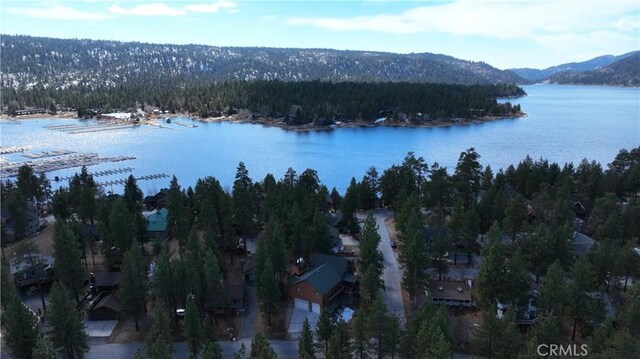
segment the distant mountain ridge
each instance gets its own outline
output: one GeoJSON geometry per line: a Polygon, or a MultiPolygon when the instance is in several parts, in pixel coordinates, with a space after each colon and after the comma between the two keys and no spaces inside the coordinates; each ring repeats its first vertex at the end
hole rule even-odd
{"type": "Polygon", "coordinates": [[[508,69],[524,79],[533,82],[541,82],[554,75],[565,72],[582,72],[596,70],[600,68],[606,67],[616,62],[640,53],[640,51],[635,51],[616,56],[614,55],[607,55],[601,56],[582,62],[573,62],[550,67],[544,69],[520,68],[508,69]]]}
{"type": "Polygon", "coordinates": [[[95,40],[60,39],[24,36],[1,35],[0,68],[3,74],[1,87],[19,89],[41,85],[46,87],[65,88],[81,85],[100,87],[136,80],[170,79],[185,82],[255,80],[301,81],[305,80],[398,82],[402,81],[428,83],[471,84],[522,83],[522,79],[512,71],[499,70],[485,63],[461,60],[448,56],[428,53],[410,54],[398,54],[378,52],[317,49],[261,48],[157,44],[95,40]]]}
{"type": "Polygon", "coordinates": [[[563,84],[603,85],[618,86],[632,86],[636,87],[640,86],[640,51],[633,54],[609,65],[595,70],[580,72],[573,72],[567,71],[555,74],[547,79],[547,82],[563,84]]]}

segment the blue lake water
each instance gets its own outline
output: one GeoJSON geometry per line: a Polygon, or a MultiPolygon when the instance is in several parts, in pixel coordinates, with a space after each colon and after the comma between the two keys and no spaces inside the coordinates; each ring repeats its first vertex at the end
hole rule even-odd
{"type": "MultiPolygon", "coordinates": [[[[626,88],[550,85],[524,86],[528,96],[510,101],[520,104],[527,117],[473,125],[442,128],[344,128],[331,131],[299,132],[248,124],[216,123],[198,123],[200,127],[190,128],[172,125],[170,130],[149,126],[83,134],[69,134],[44,128],[45,125],[76,124],[83,121],[71,119],[24,120],[17,124],[4,124],[0,126],[2,146],[33,146],[33,152],[64,149],[85,153],[95,152],[102,156],[135,155],[135,160],[91,166],[89,172],[133,166],[135,176],[159,173],[175,174],[184,187],[195,184],[196,179],[209,175],[217,177],[225,187],[231,188],[238,163],[243,160],[254,180],[262,180],[267,173],[272,173],[279,179],[290,166],[300,173],[307,168],[316,169],[323,184],[344,191],[351,177],[361,178],[369,166],[376,166],[380,171],[402,161],[407,152],[413,151],[431,164],[436,161],[452,170],[460,153],[472,146],[481,154],[481,163],[496,170],[521,161],[527,154],[536,159],[542,157],[559,163],[578,162],[585,158],[598,161],[605,165],[611,161],[620,149],[640,146],[640,88],[626,88]]],[[[139,186],[147,195],[169,185],[169,178],[140,182],[139,186]]],[[[49,178],[71,175],[80,169],[69,169],[48,173],[49,178]]],[[[8,161],[27,161],[21,154],[2,155],[8,161]]],[[[129,174],[96,177],[97,182],[123,178],[129,174]]],[[[105,189],[120,192],[122,186],[112,186],[105,189]]]]}

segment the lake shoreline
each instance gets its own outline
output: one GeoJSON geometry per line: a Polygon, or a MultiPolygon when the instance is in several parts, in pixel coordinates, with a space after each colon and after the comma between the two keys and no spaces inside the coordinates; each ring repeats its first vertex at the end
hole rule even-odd
{"type": "MultiPolygon", "coordinates": [[[[155,121],[167,118],[183,118],[205,123],[227,122],[229,123],[262,125],[266,127],[272,127],[295,132],[326,131],[342,128],[396,127],[403,128],[440,128],[470,125],[509,119],[517,119],[528,116],[523,111],[517,114],[506,116],[488,116],[470,119],[442,120],[431,121],[424,123],[417,124],[408,122],[390,121],[385,121],[378,123],[360,121],[346,122],[339,122],[331,125],[315,126],[313,124],[297,125],[292,125],[284,123],[272,118],[268,118],[261,120],[240,119],[235,116],[227,116],[212,118],[203,118],[195,117],[187,113],[174,114],[152,115],[148,118],[139,122],[140,125],[147,125],[158,126],[155,121]]],[[[21,121],[25,121],[41,119],[81,119],[76,116],[74,111],[62,114],[35,114],[16,117],[11,117],[4,115],[0,116],[0,123],[6,122],[15,123],[21,121]]],[[[104,116],[99,119],[108,120],[123,120],[113,117],[104,116]]]]}

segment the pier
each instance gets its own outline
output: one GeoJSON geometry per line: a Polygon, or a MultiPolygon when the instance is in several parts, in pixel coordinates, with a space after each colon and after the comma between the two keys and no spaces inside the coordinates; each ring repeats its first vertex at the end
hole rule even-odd
{"type": "Polygon", "coordinates": [[[27,146],[14,146],[10,147],[0,147],[0,155],[18,153],[27,151],[31,149],[31,147],[27,146]]]}
{"type": "MultiPolygon", "coordinates": [[[[131,172],[135,169],[130,167],[124,167],[126,168],[121,168],[105,170],[101,171],[94,172],[90,172],[89,175],[96,177],[106,176],[115,174],[119,174],[131,172]]],[[[57,179],[60,181],[66,181],[70,180],[74,177],[72,176],[67,176],[69,177],[64,177],[57,179]]]]}
{"type": "MultiPolygon", "coordinates": [[[[164,173],[156,173],[158,174],[144,175],[146,176],[136,177],[136,181],[147,180],[152,180],[171,177],[168,174],[164,173]]],[[[98,182],[97,184],[102,186],[123,185],[126,183],[127,179],[118,179],[116,180],[112,180],[104,182],[98,182]]]]}
{"type": "Polygon", "coordinates": [[[198,127],[198,125],[192,124],[181,122],[175,121],[174,123],[178,125],[190,128],[194,128],[198,127]]]}
{"type": "Polygon", "coordinates": [[[0,171],[0,177],[4,178],[16,176],[20,167],[24,165],[28,165],[32,167],[34,172],[50,172],[70,168],[95,165],[100,163],[111,162],[118,162],[136,159],[136,157],[130,156],[100,157],[95,153],[88,154],[79,154],[66,156],[62,157],[50,158],[42,160],[29,161],[18,163],[11,162],[3,165],[0,171]]]}
{"type": "Polygon", "coordinates": [[[21,156],[26,157],[32,159],[36,159],[50,157],[60,156],[67,155],[75,153],[75,151],[63,150],[55,150],[53,151],[44,151],[40,153],[36,153],[24,154],[21,156]]]}
{"type": "Polygon", "coordinates": [[[88,133],[117,130],[139,126],[139,123],[134,123],[127,121],[122,121],[112,120],[106,121],[102,120],[95,123],[84,125],[80,124],[49,125],[44,127],[50,130],[54,130],[63,132],[69,134],[79,134],[88,133]]]}

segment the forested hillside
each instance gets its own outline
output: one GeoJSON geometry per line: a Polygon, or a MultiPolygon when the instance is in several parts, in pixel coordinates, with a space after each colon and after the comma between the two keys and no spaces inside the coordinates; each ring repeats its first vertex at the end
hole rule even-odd
{"type": "Polygon", "coordinates": [[[318,79],[328,81],[398,81],[464,84],[517,83],[523,80],[510,71],[502,71],[481,62],[470,62],[447,56],[427,53],[415,54],[395,54],[391,53],[318,49],[251,48],[192,45],[150,44],[134,42],[99,41],[70,39],[60,39],[2,35],[1,54],[2,88],[24,88],[41,85],[57,88],[66,88],[79,85],[92,86],[114,86],[121,83],[168,79],[185,83],[192,82],[234,80],[269,80],[298,81],[318,79]]]}
{"type": "Polygon", "coordinates": [[[582,62],[573,62],[554,66],[543,69],[525,68],[521,68],[509,69],[527,81],[540,82],[556,74],[567,72],[582,72],[596,70],[610,65],[633,55],[637,55],[639,51],[635,51],[616,56],[614,55],[607,55],[601,56],[582,62]]]}
{"type": "Polygon", "coordinates": [[[605,67],[595,70],[583,72],[563,72],[550,77],[549,81],[553,83],[568,84],[597,85],[628,86],[640,86],[640,51],[633,55],[625,58],[605,67]]]}

